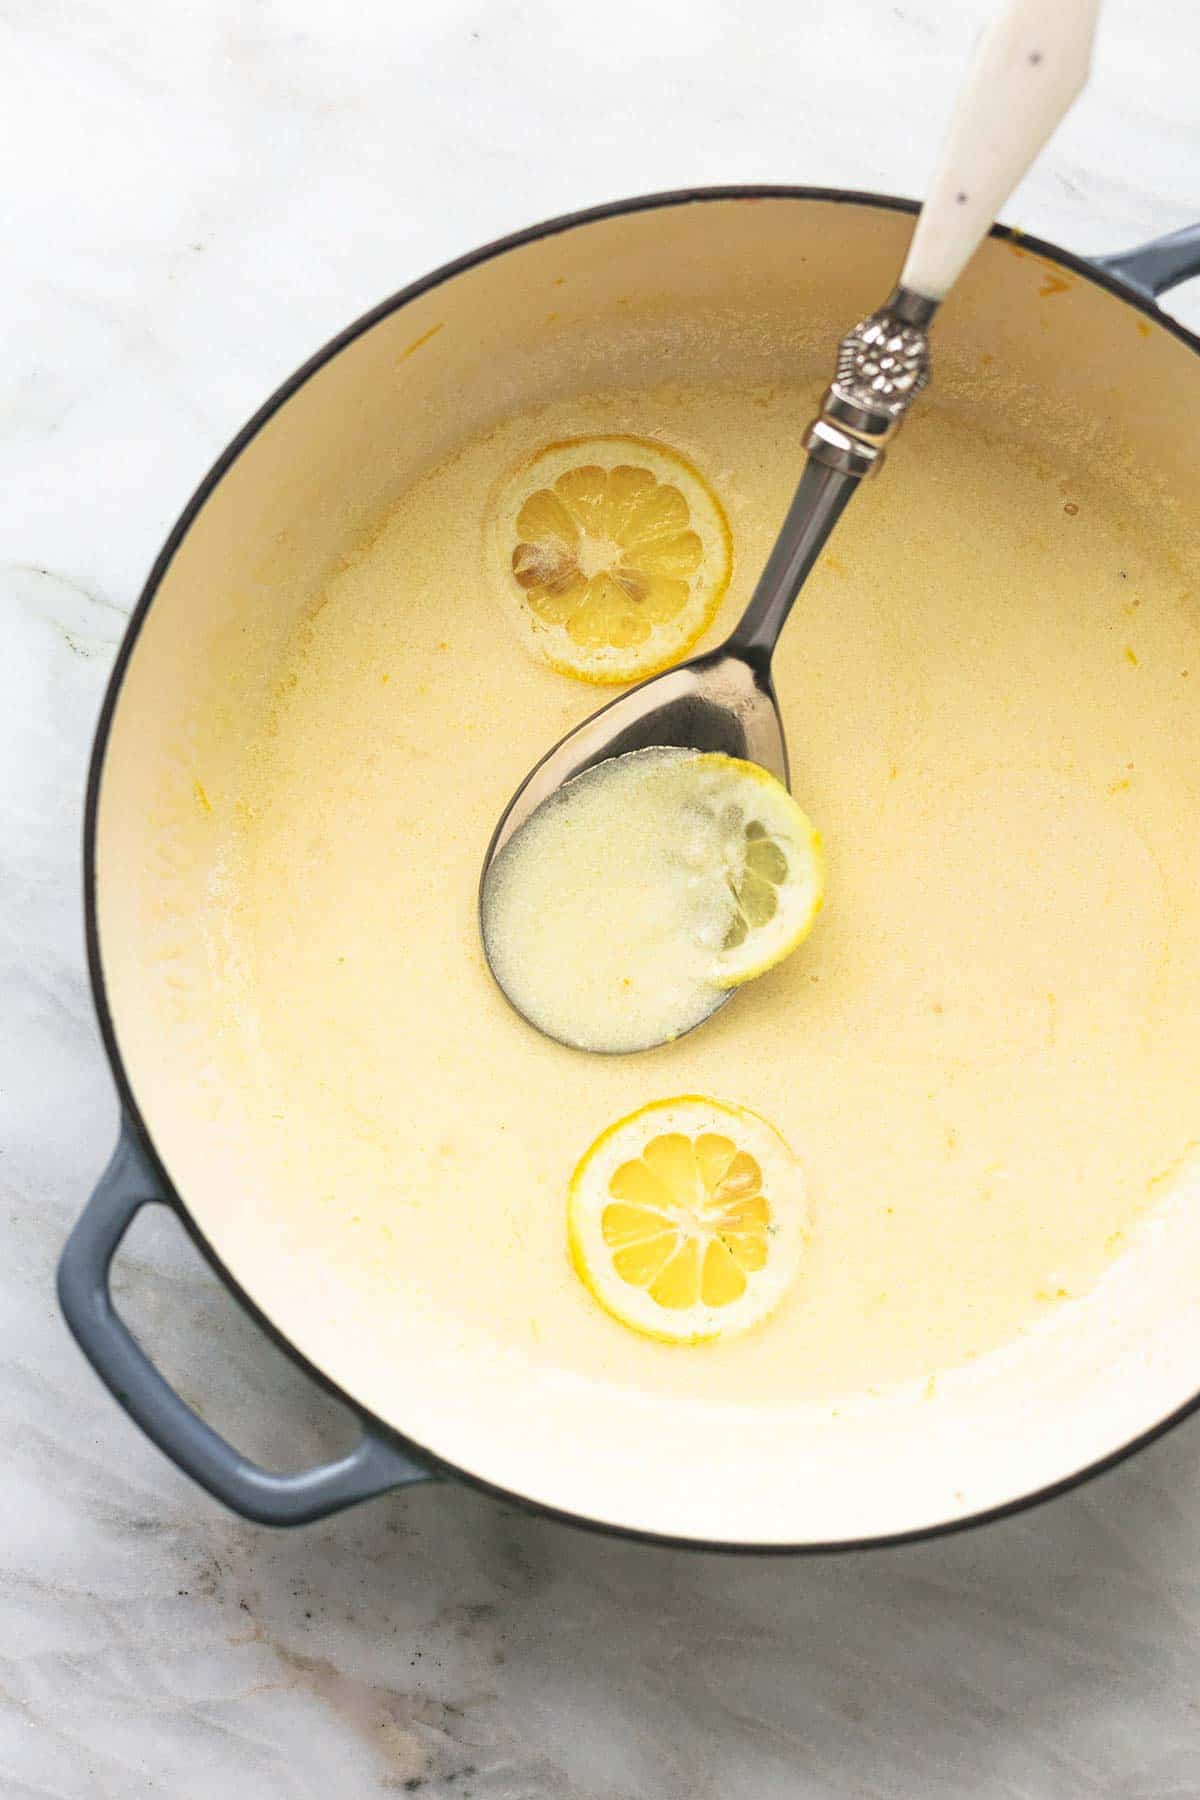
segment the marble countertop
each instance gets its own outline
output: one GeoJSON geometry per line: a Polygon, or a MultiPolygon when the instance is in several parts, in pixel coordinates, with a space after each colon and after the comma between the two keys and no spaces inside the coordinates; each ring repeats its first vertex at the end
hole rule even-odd
{"type": "MultiPolygon", "coordinates": [[[[1200,1795],[1200,1420],[1083,1490],[1004,1524],[918,1547],[824,1560],[730,1560],[650,1549],[575,1533],[454,1488],[422,1488],[289,1536],[233,1520],[177,1474],[113,1406],[66,1336],[51,1293],[56,1253],[114,1139],[116,1111],[83,971],[78,868],[82,785],[92,723],[127,614],[153,553],[197,479],[244,417],[316,344],[387,292],[470,246],[542,217],[624,194],[700,183],[779,180],[919,192],[984,1],[610,0],[448,0],[423,8],[321,0],[7,0],[0,7],[5,275],[0,296],[0,1003],[0,1187],[7,1227],[0,1272],[0,1794],[7,1800],[204,1800],[419,1794],[426,1800],[866,1800],[1169,1800],[1200,1795]]],[[[1200,15],[1189,0],[1109,0],[1094,86],[1006,215],[1079,251],[1114,249],[1190,221],[1200,208],[1200,15]]],[[[304,1458],[340,1432],[333,1410],[245,1323],[169,1222],[137,1225],[119,1265],[120,1304],[167,1369],[252,1455],[304,1458]]],[[[1197,290],[1169,304],[1200,327],[1197,290]]]]}

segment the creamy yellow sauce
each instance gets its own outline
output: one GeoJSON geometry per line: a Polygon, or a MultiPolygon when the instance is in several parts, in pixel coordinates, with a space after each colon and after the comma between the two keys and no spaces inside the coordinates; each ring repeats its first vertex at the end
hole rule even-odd
{"type": "Polygon", "coordinates": [[[790,390],[696,389],[575,399],[510,421],[422,477],[313,606],[295,638],[260,739],[251,748],[227,857],[238,981],[226,1028],[290,1201],[297,1242],[319,1241],[363,1284],[483,1352],[681,1396],[804,1400],[918,1378],[996,1347],[1095,1283],[1200,1127],[1195,1051],[1200,1004],[1200,833],[1196,828],[1200,662],[1195,602],[1120,487],[982,440],[924,402],[881,477],[856,500],[789,623],[774,667],[798,793],[825,836],[829,871],[825,913],[810,943],[679,1043],[625,1058],[588,1057],[549,1041],[513,1013],[487,972],[477,935],[476,892],[482,857],[500,809],[535,759],[604,696],[533,661],[515,637],[484,565],[484,505],[505,471],[544,442],[601,430],[663,437],[704,470],[730,514],[736,571],[711,642],[743,606],[791,495],[810,398],[790,390]],[[602,1313],[569,1268],[563,1212],[571,1168],[605,1126],[651,1099],[694,1091],[744,1103],[772,1121],[806,1165],[811,1213],[809,1246],[797,1282],[773,1320],[738,1342],[683,1351],[644,1341],[602,1313]]]}

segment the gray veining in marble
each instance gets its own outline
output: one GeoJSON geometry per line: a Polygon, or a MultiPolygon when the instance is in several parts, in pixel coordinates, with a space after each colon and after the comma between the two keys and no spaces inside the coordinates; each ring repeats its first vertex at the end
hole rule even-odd
{"type": "MultiPolygon", "coordinates": [[[[0,1279],[0,1793],[4,1800],[305,1800],[412,1793],[434,1800],[1179,1800],[1200,1795],[1200,1429],[1193,1424],[1087,1489],[1006,1524],[922,1547],[823,1561],[721,1561],[569,1533],[464,1491],[424,1488],[286,1538],[234,1521],[185,1482],[116,1411],[67,1339],[51,1297],[54,1257],[114,1137],[115,1109],[84,977],[77,887],[81,789],[91,726],[125,616],[156,546],[206,464],[267,391],[322,339],[380,296],[452,254],[534,219],[629,192],[714,181],[781,180],[920,191],[948,95],[984,2],[716,0],[443,0],[423,7],[305,0],[0,0],[0,130],[5,261],[0,308],[0,1174],[6,1229],[0,1279]]],[[[1110,249],[1190,221],[1200,204],[1200,17],[1189,0],[1109,0],[1094,88],[1009,210],[1014,221],[1082,250],[1110,249]]],[[[252,1452],[298,1464],[339,1438],[340,1421],[236,1313],[168,1222],[137,1227],[119,1267],[120,1303],[187,1394],[252,1452]]],[[[1170,304],[1200,325],[1196,292],[1170,304]]]]}

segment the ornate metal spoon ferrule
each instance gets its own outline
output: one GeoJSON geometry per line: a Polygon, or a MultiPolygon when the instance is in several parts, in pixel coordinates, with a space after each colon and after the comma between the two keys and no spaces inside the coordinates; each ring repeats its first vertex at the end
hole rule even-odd
{"type": "Polygon", "coordinates": [[[897,431],[913,399],[928,383],[930,376],[929,326],[938,303],[901,286],[897,288],[883,307],[856,324],[839,345],[836,374],[823,399],[819,416],[813,421],[803,442],[811,458],[841,473],[863,478],[876,472],[884,460],[886,444],[897,431]]]}

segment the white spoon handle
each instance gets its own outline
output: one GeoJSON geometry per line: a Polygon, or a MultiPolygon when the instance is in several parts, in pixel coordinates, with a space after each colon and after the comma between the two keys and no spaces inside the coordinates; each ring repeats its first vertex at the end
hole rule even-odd
{"type": "Polygon", "coordinates": [[[984,35],[957,102],[928,198],[920,214],[899,284],[882,308],[859,322],[840,342],[835,376],[805,437],[809,463],[781,536],[732,642],[767,658],[796,594],[857,483],[878,471],[910,405],[930,379],[929,327],[939,305],[964,268],[1003,205],[1084,86],[1089,71],[1100,0],[1010,0],[1005,12],[984,35]]]}
{"type": "Polygon", "coordinates": [[[954,284],[1001,209],[1080,93],[1089,72],[1100,0],[1012,0],[1002,15],[984,33],[958,100],[901,275],[901,286],[939,302],[954,284]]]}

